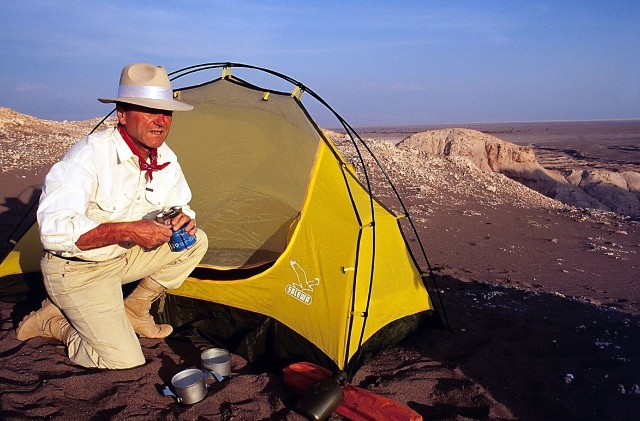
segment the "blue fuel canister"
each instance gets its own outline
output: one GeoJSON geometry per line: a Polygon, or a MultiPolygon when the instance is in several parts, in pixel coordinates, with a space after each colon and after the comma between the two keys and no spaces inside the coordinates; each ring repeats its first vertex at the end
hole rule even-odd
{"type": "Polygon", "coordinates": [[[191,247],[196,241],[195,235],[191,235],[185,231],[183,226],[171,235],[169,243],[170,248],[173,252],[177,252],[182,251],[191,247]]]}
{"type": "MultiPolygon", "coordinates": [[[[170,249],[174,252],[179,252],[190,248],[196,241],[196,237],[194,234],[193,236],[186,232],[183,226],[172,233],[169,242],[170,249]]],[[[164,210],[159,213],[156,218],[161,221],[165,222],[180,214],[183,210],[178,205],[164,210]]]]}

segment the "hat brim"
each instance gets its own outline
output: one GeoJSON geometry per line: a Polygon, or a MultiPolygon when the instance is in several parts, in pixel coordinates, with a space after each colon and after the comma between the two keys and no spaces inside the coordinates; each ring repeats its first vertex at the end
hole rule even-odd
{"type": "Polygon", "coordinates": [[[151,99],[128,97],[121,97],[117,98],[98,98],[99,101],[103,103],[114,103],[118,102],[132,104],[154,109],[172,111],[188,111],[193,109],[193,106],[176,100],[158,99],[151,99]]]}

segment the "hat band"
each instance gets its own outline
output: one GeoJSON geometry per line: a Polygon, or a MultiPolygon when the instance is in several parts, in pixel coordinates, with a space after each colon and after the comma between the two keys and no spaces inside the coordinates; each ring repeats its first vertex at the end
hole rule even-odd
{"type": "Polygon", "coordinates": [[[123,98],[139,98],[163,100],[173,100],[173,92],[171,88],[167,88],[152,86],[130,85],[120,85],[118,91],[118,97],[123,98]]]}

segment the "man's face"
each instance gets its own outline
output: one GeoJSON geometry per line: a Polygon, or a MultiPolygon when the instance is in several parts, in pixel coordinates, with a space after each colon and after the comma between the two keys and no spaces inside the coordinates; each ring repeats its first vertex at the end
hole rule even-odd
{"type": "Polygon", "coordinates": [[[119,123],[123,125],[127,133],[134,142],[141,153],[148,152],[152,149],[159,147],[164,141],[168,135],[172,120],[172,111],[160,110],[139,106],[127,104],[123,104],[117,107],[117,114],[119,123]]]}

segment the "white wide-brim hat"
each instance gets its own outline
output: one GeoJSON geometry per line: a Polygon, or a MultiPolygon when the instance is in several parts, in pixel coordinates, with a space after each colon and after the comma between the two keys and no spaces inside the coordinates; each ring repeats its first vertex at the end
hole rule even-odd
{"type": "Polygon", "coordinates": [[[194,108],[191,105],[175,100],[172,87],[166,71],[164,67],[141,63],[135,63],[124,67],[121,74],[117,98],[99,98],[98,100],[103,103],[114,103],[119,102],[142,106],[154,109],[174,111],[188,111],[194,108]]]}

